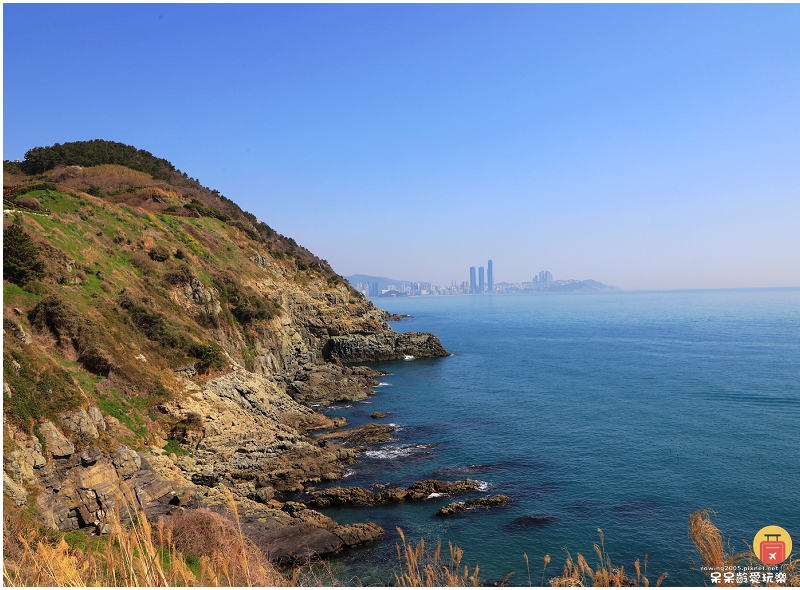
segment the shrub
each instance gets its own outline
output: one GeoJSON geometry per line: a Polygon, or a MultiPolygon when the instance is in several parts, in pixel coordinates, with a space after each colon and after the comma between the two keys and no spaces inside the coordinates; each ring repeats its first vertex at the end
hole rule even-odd
{"type": "Polygon", "coordinates": [[[51,294],[41,301],[28,313],[28,318],[34,328],[40,330],[49,329],[62,346],[67,343],[76,345],[81,325],[76,310],[58,294],[51,294]]]}
{"type": "Polygon", "coordinates": [[[145,275],[156,276],[158,268],[149,257],[139,252],[132,254],[130,261],[131,265],[138,269],[145,275]]]}
{"type": "Polygon", "coordinates": [[[186,258],[186,253],[180,248],[178,248],[175,253],[175,258],[182,260],[186,258]]]}
{"type": "Polygon", "coordinates": [[[163,244],[159,244],[149,251],[149,255],[152,260],[160,262],[163,262],[169,259],[171,255],[169,248],[163,244]]]}
{"type": "Polygon", "coordinates": [[[96,185],[92,184],[85,192],[93,196],[101,198],[105,197],[105,191],[100,187],[96,185]]]}
{"type": "Polygon", "coordinates": [[[40,257],[40,249],[23,229],[21,217],[17,216],[9,227],[3,232],[3,278],[17,284],[25,285],[30,281],[40,279],[44,277],[45,266],[40,257]]]}
{"type": "Polygon", "coordinates": [[[37,183],[25,186],[17,190],[14,194],[17,197],[26,194],[30,192],[42,190],[49,190],[56,191],[57,187],[56,183],[50,182],[45,182],[41,183],[37,183]]]}
{"type": "Polygon", "coordinates": [[[216,366],[220,365],[220,356],[221,350],[216,346],[212,344],[206,345],[195,343],[193,343],[187,346],[187,353],[198,359],[196,366],[201,371],[207,370],[212,364],[216,366]]]}

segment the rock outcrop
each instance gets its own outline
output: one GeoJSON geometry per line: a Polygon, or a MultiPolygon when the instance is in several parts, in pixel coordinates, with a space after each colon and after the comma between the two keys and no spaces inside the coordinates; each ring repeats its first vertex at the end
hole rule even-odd
{"type": "Polygon", "coordinates": [[[387,489],[376,493],[370,490],[354,487],[347,488],[335,487],[312,492],[308,504],[319,507],[349,505],[362,506],[383,504],[408,500],[419,501],[443,495],[470,491],[478,488],[481,484],[469,479],[453,482],[446,482],[439,480],[430,480],[418,481],[406,489],[396,488],[387,489]]]}
{"type": "Polygon", "coordinates": [[[486,507],[504,505],[508,503],[508,497],[504,495],[495,495],[487,497],[469,500],[462,503],[454,502],[440,508],[436,515],[442,517],[451,516],[462,512],[470,508],[481,507],[486,507]]]}
{"type": "Polygon", "coordinates": [[[402,333],[384,332],[366,335],[358,334],[331,337],[325,347],[324,352],[327,358],[334,357],[346,363],[399,360],[410,356],[416,358],[441,357],[451,355],[443,347],[437,337],[430,333],[412,332],[402,333]]]}
{"type": "Polygon", "coordinates": [[[395,430],[396,426],[385,424],[366,424],[362,426],[350,429],[329,432],[316,436],[320,440],[336,440],[351,445],[360,446],[376,444],[386,442],[391,439],[391,433],[395,430]]]}

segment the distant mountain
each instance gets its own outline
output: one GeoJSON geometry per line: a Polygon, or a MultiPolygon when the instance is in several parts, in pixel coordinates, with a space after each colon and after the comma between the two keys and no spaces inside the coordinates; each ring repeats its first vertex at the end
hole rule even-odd
{"type": "Polygon", "coordinates": [[[570,279],[568,280],[559,280],[548,283],[535,283],[531,282],[515,283],[502,282],[495,286],[504,288],[506,292],[580,292],[609,291],[620,290],[614,286],[608,286],[600,282],[592,280],[581,280],[570,279]]]}

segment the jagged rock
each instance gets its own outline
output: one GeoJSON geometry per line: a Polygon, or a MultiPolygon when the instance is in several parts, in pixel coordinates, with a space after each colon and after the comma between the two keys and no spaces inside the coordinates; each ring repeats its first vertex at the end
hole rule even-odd
{"type": "Polygon", "coordinates": [[[272,561],[284,564],[304,562],[313,557],[324,557],[336,552],[345,546],[357,545],[377,539],[384,534],[383,528],[374,523],[360,523],[344,526],[339,525],[334,521],[318,512],[308,509],[303,503],[287,502],[279,509],[264,509],[256,510],[240,518],[242,530],[262,551],[272,561]]]}
{"type": "Polygon", "coordinates": [[[4,318],[3,324],[5,329],[8,329],[15,338],[24,344],[28,345],[32,343],[32,337],[24,329],[21,324],[9,319],[4,318]]]}
{"type": "Polygon", "coordinates": [[[266,504],[267,503],[274,498],[275,492],[274,488],[270,486],[265,486],[255,490],[251,496],[248,496],[252,499],[258,502],[266,504]]]}
{"type": "Polygon", "coordinates": [[[382,412],[376,412],[378,411],[371,413],[371,418],[376,419],[386,418],[389,414],[382,412]]]}
{"type": "Polygon", "coordinates": [[[59,415],[60,420],[73,432],[78,439],[97,439],[99,435],[95,421],[90,417],[89,413],[82,409],[71,412],[63,413],[59,415]]]}
{"type": "Polygon", "coordinates": [[[37,471],[46,465],[47,461],[42,453],[42,445],[36,437],[30,437],[21,432],[17,432],[11,425],[4,424],[10,437],[14,440],[14,449],[4,454],[4,469],[13,480],[19,484],[29,483],[34,484],[37,478],[37,471]]]}
{"type": "Polygon", "coordinates": [[[392,425],[378,424],[367,424],[362,426],[351,429],[331,432],[320,435],[317,438],[326,440],[333,439],[350,444],[361,446],[385,442],[392,439],[391,434],[396,427],[392,425]]]}
{"type": "Polygon", "coordinates": [[[454,482],[446,482],[439,480],[426,480],[417,482],[408,488],[409,498],[415,500],[427,498],[432,494],[449,494],[470,491],[478,488],[480,484],[473,480],[467,479],[454,482]]]}
{"type": "Polygon", "coordinates": [[[358,545],[376,540],[384,534],[383,528],[373,522],[367,523],[358,523],[351,525],[345,525],[336,527],[332,532],[341,539],[345,545],[350,546],[358,545]]]}
{"type": "Polygon", "coordinates": [[[48,451],[55,457],[66,457],[74,453],[75,449],[74,445],[66,439],[62,433],[49,421],[39,424],[39,431],[43,436],[48,451]]]}
{"type": "Polygon", "coordinates": [[[442,517],[450,516],[462,512],[467,509],[479,506],[496,506],[508,503],[508,497],[503,495],[494,495],[488,497],[469,500],[463,503],[454,502],[441,508],[436,515],[442,517]]]}
{"type": "Polygon", "coordinates": [[[120,476],[124,478],[129,477],[141,468],[141,459],[136,451],[124,446],[119,446],[111,456],[113,464],[120,476]]]}
{"type": "Polygon", "coordinates": [[[337,487],[333,487],[324,490],[312,492],[312,498],[309,503],[316,506],[321,507],[341,505],[372,505],[377,503],[377,497],[374,492],[361,488],[353,487],[349,488],[337,487]]]}
{"type": "Polygon", "coordinates": [[[390,503],[399,502],[405,500],[408,495],[408,491],[404,489],[398,488],[392,488],[381,491],[378,495],[378,503],[390,503]]]}
{"type": "Polygon", "coordinates": [[[322,365],[308,365],[291,376],[287,376],[290,384],[288,392],[293,398],[304,403],[326,405],[337,402],[350,401],[362,401],[374,394],[374,389],[379,383],[374,378],[384,373],[364,367],[351,368],[337,365],[333,363],[327,363],[322,365]]]}
{"type": "MultiPolygon", "coordinates": [[[[353,463],[357,451],[329,443],[318,445],[300,433],[307,427],[318,427],[323,424],[334,425],[332,421],[295,401],[265,376],[243,371],[235,371],[210,381],[186,398],[164,404],[164,411],[177,418],[188,420],[192,415],[203,435],[192,451],[196,460],[207,466],[206,476],[230,473],[236,480],[256,481],[256,488],[269,486],[278,491],[302,490],[305,484],[335,479],[345,474],[342,465],[353,463]]],[[[204,481],[196,477],[195,483],[204,481]]]]}
{"type": "Polygon", "coordinates": [[[93,465],[99,460],[103,457],[102,453],[98,447],[93,447],[93,448],[86,450],[80,454],[80,458],[82,466],[88,466],[93,465]]]}
{"type": "Polygon", "coordinates": [[[108,428],[100,410],[96,407],[93,406],[89,408],[88,412],[91,419],[99,430],[104,431],[108,428]]]}
{"type": "Polygon", "coordinates": [[[450,356],[450,354],[441,344],[438,338],[432,334],[416,332],[396,333],[389,331],[383,331],[379,333],[366,335],[354,334],[332,337],[326,345],[325,350],[326,358],[335,357],[346,363],[398,360],[411,356],[418,358],[450,356]]]}
{"type": "Polygon", "coordinates": [[[197,373],[196,367],[194,363],[193,363],[177,368],[173,371],[185,377],[194,377],[197,373]]]}
{"type": "Polygon", "coordinates": [[[21,506],[25,504],[27,497],[27,492],[24,487],[13,480],[4,470],[3,473],[3,493],[11,498],[17,506],[21,506]]]}
{"type": "Polygon", "coordinates": [[[457,493],[474,490],[479,487],[479,483],[468,479],[455,482],[446,482],[438,480],[427,480],[417,482],[405,490],[398,488],[394,488],[382,491],[377,494],[370,490],[354,487],[344,488],[340,486],[312,492],[309,504],[320,507],[343,505],[375,505],[406,500],[419,500],[428,499],[431,494],[446,494],[457,493]]]}

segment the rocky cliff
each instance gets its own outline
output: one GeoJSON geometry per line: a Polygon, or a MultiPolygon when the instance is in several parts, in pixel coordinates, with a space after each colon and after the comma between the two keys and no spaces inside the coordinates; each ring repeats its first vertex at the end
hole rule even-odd
{"type": "MultiPolygon", "coordinates": [[[[13,194],[4,212],[4,254],[27,250],[41,264],[27,276],[4,275],[4,494],[16,504],[38,512],[47,526],[64,530],[93,525],[102,531],[105,514],[126,496],[130,505],[156,515],[190,504],[222,504],[231,496],[239,501],[253,536],[267,539],[280,559],[327,552],[375,538],[381,528],[371,524],[342,527],[313,510],[279,502],[280,494],[343,476],[343,467],[357,460],[355,449],[308,436],[309,431],[344,426],[344,420],[327,418],[310,407],[345,400],[362,400],[373,393],[378,371],[347,364],[449,354],[432,334],[394,333],[378,310],[317,259],[282,236],[268,240],[239,223],[211,216],[169,214],[191,198],[179,187],[120,172],[115,198],[92,196],[74,184],[91,180],[91,168],[83,168],[78,181],[58,169],[44,175],[64,182],[25,192],[40,209],[13,209],[13,194]],[[125,177],[132,183],[149,182],[155,200],[142,202],[140,188],[126,192],[125,177]],[[126,194],[138,195],[134,206],[124,198],[126,194]]],[[[29,178],[5,178],[5,185],[25,185],[29,178]]]]}

